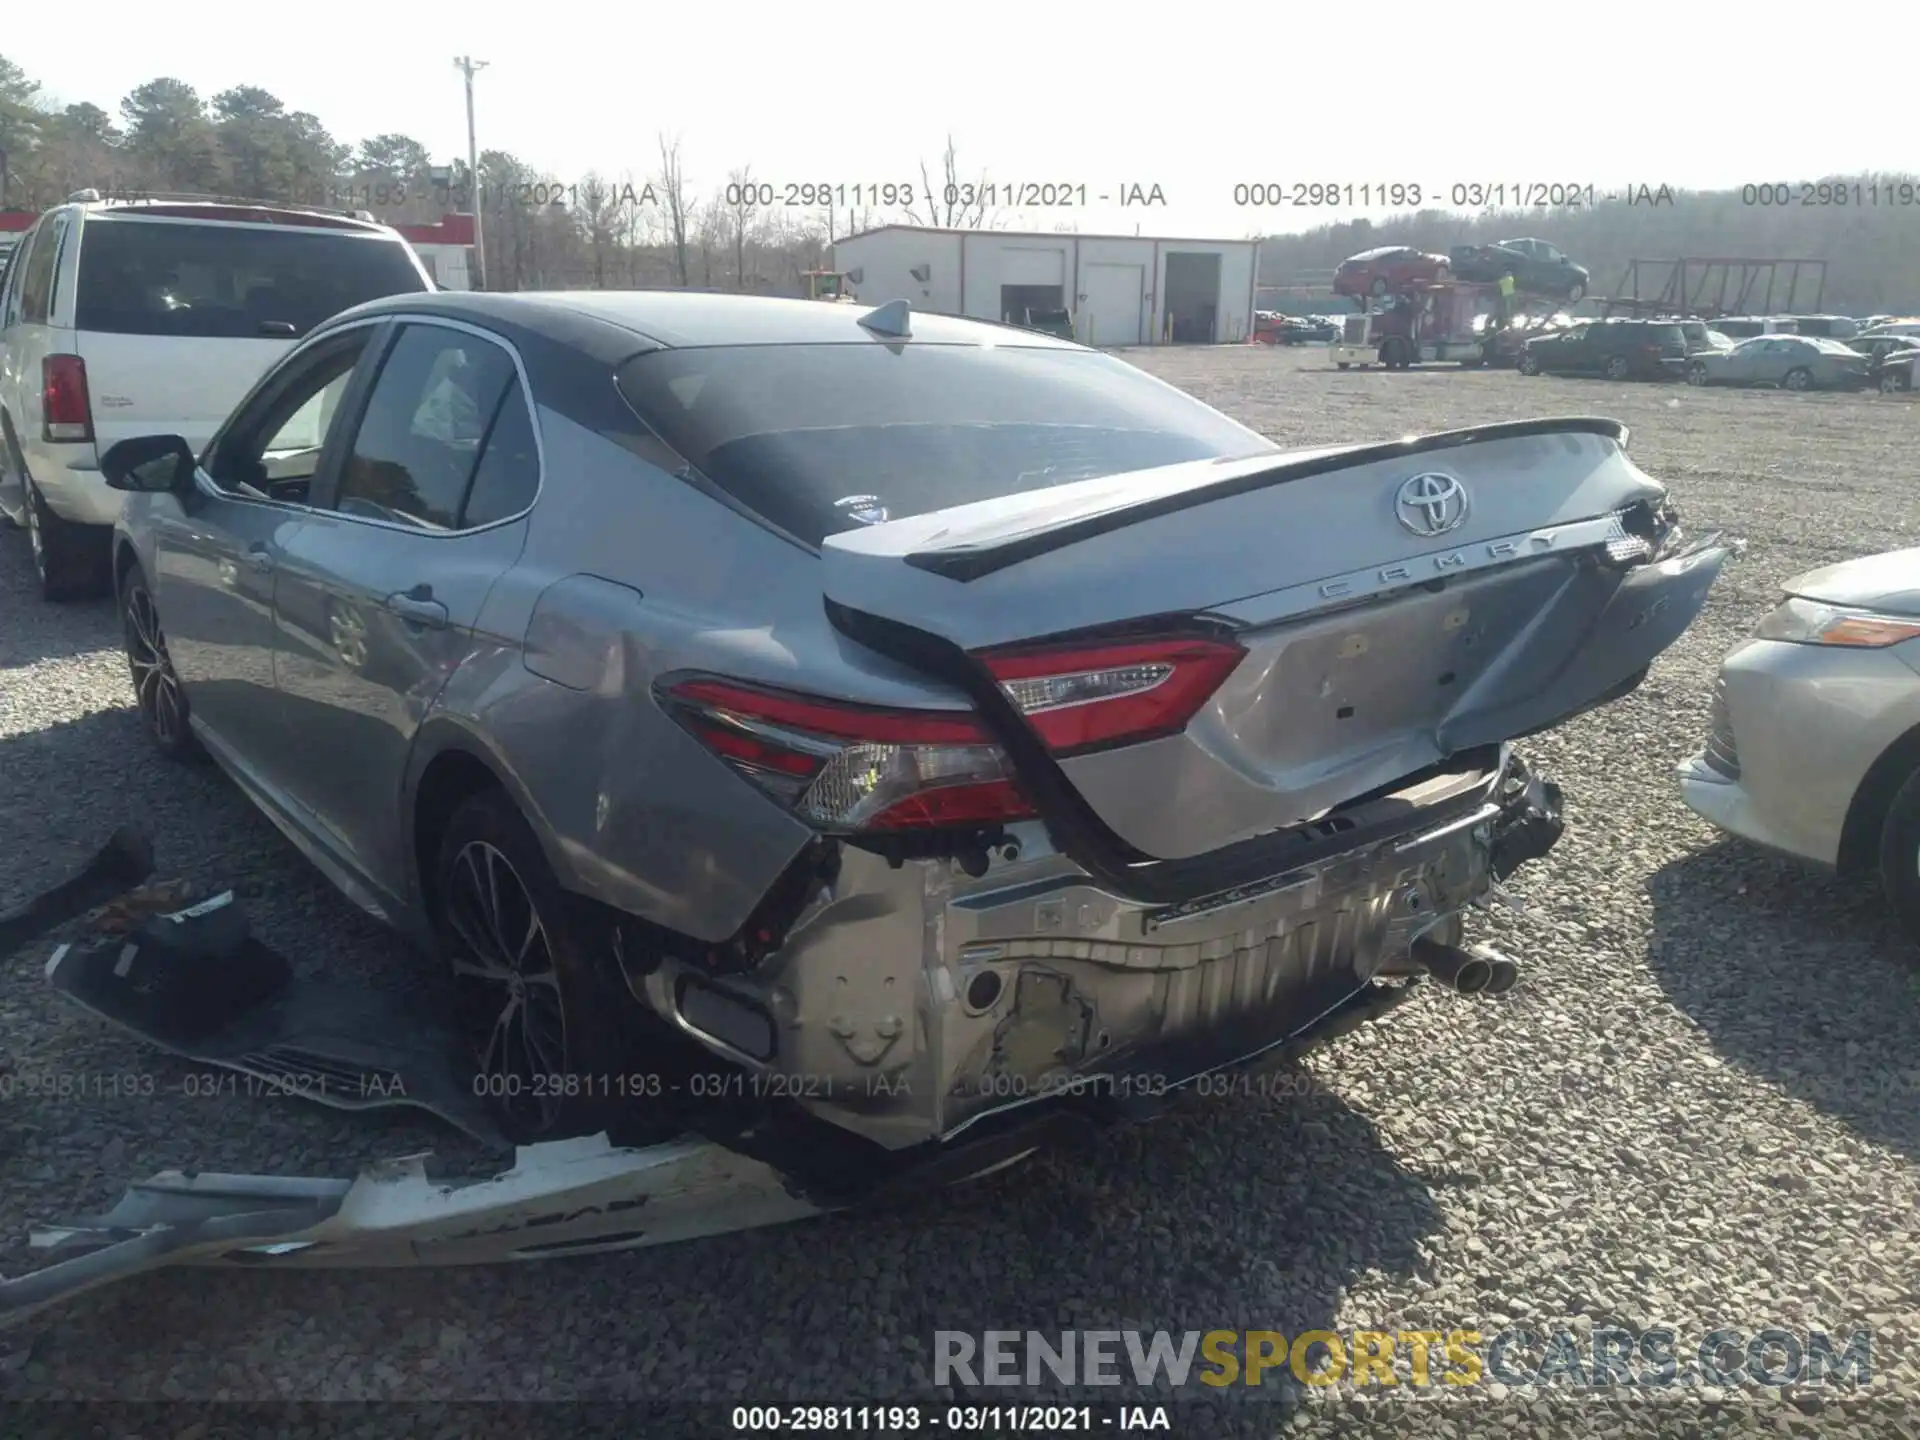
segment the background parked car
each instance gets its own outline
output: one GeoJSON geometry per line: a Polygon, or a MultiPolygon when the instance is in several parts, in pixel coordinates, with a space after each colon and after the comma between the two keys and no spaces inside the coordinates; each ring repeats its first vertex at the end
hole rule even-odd
{"type": "Polygon", "coordinates": [[[1714,693],[1710,733],[1705,747],[1678,767],[1681,796],[1694,811],[1724,831],[1847,874],[1878,872],[1890,900],[1911,934],[1920,941],[1920,768],[1910,742],[1920,723],[1920,551],[1907,549],[1826,566],[1788,580],[1781,604],[1723,662],[1714,693]]]}
{"type": "Polygon", "coordinates": [[[1688,382],[1697,385],[1772,385],[1791,390],[1856,388],[1868,381],[1869,359],[1839,340],[1788,335],[1765,335],[1742,341],[1724,353],[1702,353],[1691,357],[1687,371],[1688,382]]]}
{"type": "Polygon", "coordinates": [[[1448,257],[1403,246],[1389,246],[1365,251],[1350,257],[1337,268],[1332,288],[1336,295],[1380,298],[1403,291],[1413,286],[1449,279],[1450,267],[1448,257]]]}
{"type": "Polygon", "coordinates": [[[1591,273],[1549,242],[1529,237],[1497,242],[1491,245],[1454,247],[1449,257],[1456,274],[1462,279],[1487,283],[1496,282],[1506,275],[1513,275],[1517,291],[1562,299],[1571,304],[1586,296],[1591,273]]]}
{"type": "Polygon", "coordinates": [[[117,439],[163,429],[201,446],[262,371],[310,329],[337,312],[371,299],[435,288],[413,251],[397,230],[347,215],[259,204],[110,202],[89,198],[52,208],[28,231],[0,292],[0,517],[27,528],[42,595],[49,599],[75,598],[109,589],[108,541],[123,498],[104,483],[98,459],[117,439]]]}
{"type": "MultiPolygon", "coordinates": [[[[1874,334],[1858,336],[1845,342],[1850,348],[1868,358],[1868,381],[1877,384],[1889,365],[1902,355],[1909,356],[1920,348],[1920,337],[1895,334],[1874,334]]],[[[1892,388],[1902,388],[1897,384],[1892,388]]]]}
{"type": "Polygon", "coordinates": [[[1680,323],[1639,321],[1597,321],[1573,325],[1560,333],[1529,340],[1518,361],[1522,374],[1602,374],[1617,381],[1632,378],[1677,378],[1687,370],[1688,346],[1680,323]]]}
{"type": "Polygon", "coordinates": [[[1794,321],[1795,333],[1844,340],[1855,336],[1863,327],[1851,317],[1836,315],[1809,315],[1789,317],[1794,321]]]}
{"type": "Polygon", "coordinates": [[[1796,323],[1789,317],[1733,316],[1717,318],[1712,322],[1712,326],[1735,341],[1768,334],[1787,334],[1796,333],[1796,323]]]}

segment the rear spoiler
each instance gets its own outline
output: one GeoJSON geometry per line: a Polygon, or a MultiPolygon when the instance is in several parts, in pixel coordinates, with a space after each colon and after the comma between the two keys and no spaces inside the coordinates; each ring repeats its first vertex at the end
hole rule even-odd
{"type": "Polygon", "coordinates": [[[1350,467],[1417,456],[1488,441],[1558,434],[1596,434],[1627,446],[1631,432],[1623,422],[1599,417],[1563,417],[1493,423],[1290,459],[1249,471],[1242,470],[1218,480],[1122,507],[1010,534],[1006,538],[913,552],[903,558],[910,566],[965,584],[1018,563],[1121,528],[1209,502],[1350,467]]]}

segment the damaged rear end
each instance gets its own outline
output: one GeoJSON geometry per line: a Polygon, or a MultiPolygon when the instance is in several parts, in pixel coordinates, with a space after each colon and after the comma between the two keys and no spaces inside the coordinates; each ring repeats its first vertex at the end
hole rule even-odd
{"type": "Polygon", "coordinates": [[[1508,744],[1629,692],[1699,611],[1727,553],[1711,541],[1685,545],[1662,487],[1632,464],[1619,423],[1569,418],[1489,426],[1370,447],[1184,463],[1021,493],[829,536],[822,547],[826,607],[840,632],[965,699],[968,709],[882,712],[700,676],[673,677],[661,696],[696,736],[824,837],[768,953],[731,975],[662,967],[654,1001],[685,1019],[689,984],[712,1019],[690,1027],[750,1066],[788,1080],[816,1112],[894,1148],[954,1136],[992,1114],[1053,1097],[1143,1101],[1217,1069],[1261,1061],[1380,1011],[1404,996],[1403,978],[1430,973],[1464,990],[1512,983],[1511,963],[1460,951],[1460,914],[1559,837],[1559,792],[1522,765],[1508,744]]]}

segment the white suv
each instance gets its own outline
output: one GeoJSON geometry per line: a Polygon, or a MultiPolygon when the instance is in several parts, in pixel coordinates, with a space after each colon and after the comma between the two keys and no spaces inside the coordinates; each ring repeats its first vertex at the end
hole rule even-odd
{"type": "Polygon", "coordinates": [[[43,596],[78,599],[110,588],[109,543],[122,496],[105,485],[97,457],[121,438],[152,433],[179,433],[198,451],[266,367],[315,325],[346,308],[379,297],[435,288],[407,241],[391,228],[341,213],[194,198],[104,202],[85,193],[43,214],[12,256],[0,294],[0,517],[28,529],[43,596]]]}

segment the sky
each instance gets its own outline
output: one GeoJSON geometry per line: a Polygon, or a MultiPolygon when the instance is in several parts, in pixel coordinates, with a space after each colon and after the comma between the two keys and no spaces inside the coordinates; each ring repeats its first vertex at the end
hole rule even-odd
{"type": "Polygon", "coordinates": [[[139,82],[171,74],[209,96],[237,83],[261,85],[350,143],[383,131],[412,134],[444,162],[467,149],[459,53],[489,62],[475,80],[479,147],[506,149],[567,186],[591,171],[643,180],[658,168],[660,133],[679,136],[687,180],[704,193],[745,167],[785,205],[788,185],[919,185],[922,161],[941,188],[939,157],[951,134],[965,175],[1057,202],[998,215],[1022,228],[1227,237],[1298,230],[1363,213],[1383,216],[1379,186],[1450,208],[1549,185],[1593,188],[1601,203],[1637,187],[1728,188],[1871,170],[1920,169],[1912,117],[1882,125],[1843,74],[1916,33],[1911,7],[1861,3],[1834,8],[1831,90],[1801,64],[1809,22],[1756,7],[1702,2],[1577,6],[1554,0],[1516,6],[1227,4],[1196,0],[1174,7],[1039,0],[843,7],[739,0],[705,6],[604,7],[593,22],[543,23],[539,8],[399,5],[332,0],[320,25],[264,23],[258,0],[195,0],[190,19],[164,26],[120,24],[93,10],[81,44],[60,7],[14,5],[0,33],[0,49],[62,103],[87,99],[110,110],[139,82]],[[1734,105],[1742,74],[1780,90],[1781,101],[1734,105]],[[1296,186],[1317,186],[1337,204],[1294,204],[1296,186]],[[1621,57],[1653,56],[1643,73],[1621,57]]]}

